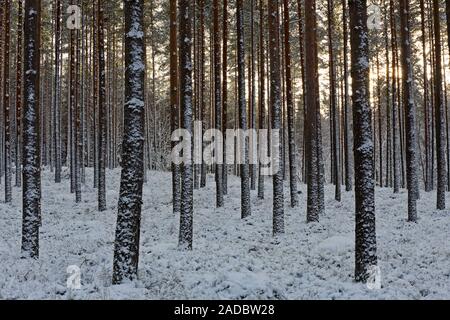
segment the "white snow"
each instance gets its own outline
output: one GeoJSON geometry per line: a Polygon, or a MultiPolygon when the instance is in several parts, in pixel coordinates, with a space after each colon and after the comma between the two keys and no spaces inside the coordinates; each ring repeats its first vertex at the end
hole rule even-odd
{"type": "MultiPolygon", "coordinates": [[[[97,213],[97,192],[92,187],[92,171],[88,170],[87,185],[83,186],[83,203],[74,204],[75,196],[69,193],[68,171],[65,167],[63,184],[53,184],[53,174],[44,170],[43,179],[42,226],[40,236],[40,260],[34,261],[20,258],[21,233],[21,206],[20,189],[13,188],[13,205],[0,204],[0,299],[240,299],[401,299],[450,299],[450,248],[449,243],[450,211],[435,212],[436,193],[422,193],[418,205],[419,223],[407,223],[406,191],[394,196],[391,189],[376,189],[378,259],[381,270],[382,286],[381,290],[369,290],[365,285],[353,283],[354,265],[354,205],[352,193],[342,193],[343,203],[334,202],[334,187],[326,186],[326,214],[320,217],[320,223],[306,224],[306,187],[301,185],[300,206],[294,210],[289,207],[288,186],[285,187],[285,235],[273,239],[272,230],[271,178],[266,180],[266,201],[256,199],[256,191],[252,191],[252,215],[244,220],[240,220],[240,179],[229,175],[229,193],[225,198],[225,207],[215,209],[215,185],[212,176],[208,177],[208,188],[195,192],[194,231],[194,251],[184,252],[177,249],[179,216],[171,213],[171,173],[150,172],[144,191],[140,258],[139,281],[118,286],[111,286],[113,246],[119,185],[120,170],[107,171],[107,212],[97,213]],[[81,289],[68,289],[66,283],[69,275],[66,271],[69,265],[78,265],[81,270],[81,289]]],[[[0,193],[3,197],[4,185],[0,184],[0,193]]]]}

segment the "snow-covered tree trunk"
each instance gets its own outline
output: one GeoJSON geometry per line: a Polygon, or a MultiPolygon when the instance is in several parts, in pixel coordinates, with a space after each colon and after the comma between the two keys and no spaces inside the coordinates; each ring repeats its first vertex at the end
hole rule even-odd
{"type": "MultiPolygon", "coordinates": [[[[171,128],[172,132],[179,128],[179,105],[178,82],[178,62],[177,39],[177,0],[170,0],[170,93],[171,115],[171,128]]],[[[180,165],[176,164],[172,161],[172,196],[173,212],[176,213],[180,212],[180,208],[181,202],[180,198],[181,194],[181,186],[180,165]]],[[[172,148],[176,146],[176,142],[172,142],[172,148]]]]}
{"type": "MultiPolygon", "coordinates": [[[[193,18],[189,0],[179,0],[178,4],[179,10],[179,59],[180,81],[180,99],[181,121],[181,128],[188,131],[192,136],[193,132],[193,112],[192,99],[193,95],[192,72],[192,20],[193,18]]],[[[181,206],[180,217],[179,240],[179,247],[183,249],[192,250],[193,242],[193,176],[192,153],[188,161],[182,164],[182,177],[181,206]]]]}
{"type": "MultiPolygon", "coordinates": [[[[226,162],[227,153],[226,146],[226,132],[228,125],[228,88],[227,90],[228,82],[227,80],[228,76],[228,14],[228,0],[223,0],[223,10],[222,17],[223,21],[222,36],[222,124],[222,131],[224,144],[223,145],[223,178],[222,176],[223,184],[223,193],[226,195],[228,192],[228,166],[226,162]]],[[[205,35],[201,35],[202,38],[205,35]]]]}
{"type": "Polygon", "coordinates": [[[93,28],[92,26],[93,38],[92,40],[93,44],[93,51],[92,64],[93,68],[92,72],[93,76],[93,81],[92,85],[93,89],[93,153],[94,170],[93,185],[94,188],[98,188],[98,153],[98,108],[99,104],[98,93],[99,93],[98,86],[99,81],[98,62],[98,26],[97,3],[98,0],[93,0],[92,7],[92,20],[93,28]]]}
{"type": "MultiPolygon", "coordinates": [[[[430,192],[433,187],[431,182],[432,178],[432,174],[431,169],[432,169],[431,160],[432,159],[431,152],[431,142],[430,107],[428,75],[428,63],[426,45],[427,47],[426,38],[426,32],[425,9],[425,0],[420,0],[421,31],[422,41],[422,55],[423,77],[423,97],[424,129],[425,169],[424,167],[425,185],[425,191],[430,192]]],[[[445,2],[448,4],[448,1],[445,2]]]]}
{"type": "Polygon", "coordinates": [[[392,145],[393,171],[393,183],[394,193],[399,193],[400,185],[400,165],[399,161],[402,161],[399,157],[400,144],[399,139],[399,130],[398,111],[399,107],[397,97],[398,93],[397,78],[397,69],[398,63],[396,51],[397,52],[396,20],[394,14],[394,4],[393,0],[391,0],[390,5],[391,37],[391,43],[393,60],[392,63],[392,129],[392,137],[393,141],[392,145]]]}
{"type": "Polygon", "coordinates": [[[289,175],[290,193],[291,207],[296,207],[298,204],[297,177],[297,165],[296,152],[294,120],[294,102],[292,88],[291,54],[290,35],[290,25],[289,2],[288,0],[283,0],[283,18],[284,32],[285,76],[286,105],[288,121],[288,135],[289,157],[289,175]]]}
{"type": "MultiPolygon", "coordinates": [[[[200,87],[201,93],[200,112],[200,116],[202,123],[202,137],[206,129],[206,107],[205,98],[206,92],[205,69],[205,0],[199,0],[200,22],[200,33],[199,37],[200,45],[200,87]]],[[[207,167],[202,155],[202,162],[200,171],[200,187],[202,188],[206,187],[207,167]]],[[[202,153],[206,146],[206,140],[202,139],[202,153]]],[[[226,174],[226,164],[224,167],[224,174],[226,174]]],[[[224,179],[224,188],[227,182],[224,179]]],[[[224,114],[224,119],[226,119],[226,114],[224,114]]]]}
{"type": "Polygon", "coordinates": [[[436,66],[434,74],[435,87],[434,94],[435,118],[436,142],[437,172],[437,210],[445,210],[445,201],[446,181],[447,175],[446,171],[445,142],[445,116],[444,107],[442,99],[442,58],[440,16],[439,10],[440,10],[440,0],[433,0],[433,13],[434,17],[433,21],[433,25],[435,37],[435,66],[436,66]]]}
{"type": "MultiPolygon", "coordinates": [[[[219,13],[219,5],[218,0],[213,0],[212,6],[213,14],[213,28],[214,46],[213,50],[214,58],[214,101],[215,129],[222,131],[222,104],[221,97],[222,90],[221,83],[221,57],[220,36],[219,13]]],[[[223,168],[222,164],[216,163],[215,170],[216,194],[216,207],[222,207],[223,205],[223,168]]],[[[215,151],[219,150],[222,146],[219,147],[219,142],[215,141],[216,146],[215,151]]]]}
{"type": "Polygon", "coordinates": [[[113,274],[113,283],[118,284],[127,279],[134,279],[137,275],[139,255],[140,224],[141,218],[142,192],[144,173],[144,154],[145,114],[144,97],[145,61],[144,28],[143,23],[144,0],[124,0],[125,31],[125,94],[124,117],[124,129],[122,147],[122,169],[115,242],[113,274]]]}
{"type": "MultiPolygon", "coordinates": [[[[264,24],[264,1],[260,0],[259,3],[259,65],[259,130],[266,129],[266,121],[265,98],[265,67],[264,30],[265,32],[264,24]]],[[[261,153],[258,157],[259,161],[258,190],[258,199],[264,199],[264,183],[265,177],[262,173],[263,167],[261,160],[261,153]]],[[[259,141],[258,143],[259,153],[267,149],[267,144],[263,146],[264,141],[259,141]]]]}
{"type": "Polygon", "coordinates": [[[60,60],[61,56],[60,52],[61,38],[61,1],[57,0],[55,4],[55,39],[54,37],[55,45],[55,61],[54,86],[53,109],[53,136],[55,152],[54,159],[55,157],[55,183],[60,183],[61,181],[62,160],[61,157],[61,128],[60,121],[61,117],[60,94],[60,60]]]}
{"type": "MultiPolygon", "coordinates": [[[[247,120],[247,114],[245,96],[245,54],[244,31],[243,0],[237,0],[236,7],[237,31],[237,41],[238,85],[239,128],[244,131],[246,131],[248,127],[247,120]]],[[[241,139],[240,148],[241,148],[240,153],[243,158],[243,160],[240,166],[241,188],[241,217],[244,218],[248,217],[251,213],[250,194],[249,165],[248,145],[246,141],[241,141],[244,139],[241,139]]]]}
{"type": "Polygon", "coordinates": [[[344,132],[344,153],[345,181],[346,191],[351,191],[353,188],[353,182],[351,162],[351,151],[350,128],[350,111],[349,102],[348,65],[347,58],[348,60],[348,46],[347,48],[348,40],[348,26],[347,4],[346,0],[342,0],[343,16],[342,15],[343,39],[343,77],[344,87],[343,98],[344,106],[343,104],[344,120],[343,128],[344,132]]]}
{"type": "Polygon", "coordinates": [[[23,128],[23,205],[22,244],[22,252],[29,257],[35,258],[39,258],[39,234],[41,201],[41,183],[40,160],[39,103],[40,87],[39,83],[40,71],[40,41],[41,19],[41,0],[25,0],[24,33],[24,105],[22,118],[23,128]]]}
{"type": "Polygon", "coordinates": [[[332,146],[333,164],[332,168],[335,187],[335,201],[341,201],[341,185],[340,162],[340,130],[339,115],[337,103],[336,88],[336,72],[334,51],[334,36],[335,38],[334,29],[335,29],[334,22],[334,5],[333,0],[327,0],[328,8],[328,30],[329,42],[328,46],[329,50],[329,65],[330,87],[330,103],[332,126],[332,146]]]}
{"type": "Polygon", "coordinates": [[[15,160],[16,166],[15,187],[21,187],[22,177],[21,150],[22,140],[21,125],[22,103],[22,84],[23,70],[22,66],[23,62],[22,56],[23,52],[23,37],[23,0],[18,0],[18,5],[17,12],[18,10],[17,21],[17,42],[16,65],[16,109],[16,123],[15,127],[16,131],[16,139],[15,160]]]}
{"type": "MultiPolygon", "coordinates": [[[[254,6],[255,0],[250,0],[250,51],[249,58],[250,60],[249,67],[249,123],[250,129],[256,129],[256,109],[255,96],[256,98],[255,89],[255,46],[254,27],[255,21],[254,16],[255,4],[254,6]]],[[[250,186],[251,190],[256,190],[257,172],[258,167],[255,163],[255,161],[250,161],[252,162],[249,167],[250,173],[250,186]]],[[[250,138],[252,142],[252,148],[254,148],[253,144],[256,140],[252,134],[250,138]]]]}
{"type": "Polygon", "coordinates": [[[355,170],[355,212],[356,216],[355,247],[355,280],[366,282],[370,274],[370,270],[377,265],[375,221],[375,197],[373,152],[371,108],[369,104],[369,52],[367,18],[367,0],[349,0],[349,7],[350,14],[352,82],[354,152],[355,170]]]}
{"type": "Polygon", "coordinates": [[[307,194],[307,222],[313,222],[318,221],[320,215],[324,212],[323,199],[323,168],[321,148],[321,135],[319,91],[318,74],[318,62],[317,49],[316,28],[317,24],[316,19],[316,5],[314,0],[306,4],[305,9],[305,95],[306,119],[305,136],[307,175],[307,183],[308,187],[307,194]]]}
{"type": "Polygon", "coordinates": [[[408,0],[400,0],[401,30],[402,69],[403,93],[403,102],[405,107],[406,125],[406,140],[407,174],[408,196],[408,221],[416,222],[417,218],[416,202],[418,198],[417,189],[418,191],[418,167],[416,128],[416,107],[414,99],[414,83],[411,48],[410,23],[410,12],[408,0]]]}
{"type": "Polygon", "coordinates": [[[4,18],[3,53],[3,103],[4,137],[4,151],[3,155],[4,157],[5,179],[5,203],[10,203],[12,200],[12,186],[11,182],[12,180],[11,157],[11,132],[10,109],[10,67],[9,63],[10,57],[10,37],[11,5],[10,0],[4,0],[3,6],[4,8],[4,18]]]}
{"type": "Polygon", "coordinates": [[[300,65],[301,69],[302,91],[302,99],[303,123],[303,127],[302,132],[303,136],[301,144],[302,144],[302,169],[301,167],[302,175],[302,181],[306,183],[307,179],[307,175],[306,173],[307,169],[306,158],[307,158],[306,153],[306,143],[307,127],[305,123],[306,121],[306,91],[305,68],[305,38],[304,25],[305,27],[304,11],[302,8],[304,0],[297,0],[297,11],[299,30],[298,32],[299,36],[300,65]]]}
{"type": "Polygon", "coordinates": [[[105,58],[104,37],[103,0],[98,0],[97,6],[98,28],[97,32],[98,46],[98,121],[99,125],[98,136],[98,211],[106,211],[106,185],[105,177],[106,155],[106,81],[105,58]]]}
{"type": "MultiPolygon", "coordinates": [[[[270,41],[269,46],[270,64],[271,62],[270,73],[270,99],[272,130],[277,130],[281,131],[282,127],[282,111],[281,92],[280,61],[280,57],[279,36],[280,32],[279,27],[279,5],[278,0],[268,0],[268,9],[269,37],[270,41]]],[[[284,233],[284,208],[283,171],[281,169],[273,173],[273,235],[284,233]]],[[[272,141],[272,143],[279,144],[279,150],[278,159],[277,159],[281,165],[281,154],[282,150],[280,141],[272,141]]]]}

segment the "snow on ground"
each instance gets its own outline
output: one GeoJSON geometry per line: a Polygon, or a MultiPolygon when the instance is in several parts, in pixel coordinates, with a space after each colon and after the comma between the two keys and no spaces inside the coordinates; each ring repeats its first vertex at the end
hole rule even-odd
{"type": "MultiPolygon", "coordinates": [[[[13,205],[0,204],[0,299],[286,299],[433,299],[450,299],[450,211],[435,211],[435,193],[423,193],[418,205],[419,220],[418,224],[406,222],[406,192],[394,196],[390,189],[377,189],[377,231],[379,264],[381,269],[382,285],[381,290],[369,290],[365,285],[353,283],[354,253],[354,205],[353,194],[344,192],[342,204],[334,201],[333,186],[326,187],[326,212],[319,223],[305,224],[306,187],[301,185],[300,206],[294,209],[289,208],[286,196],[286,234],[276,238],[272,237],[271,200],[271,184],[268,178],[266,186],[266,200],[260,201],[252,191],[252,216],[245,220],[240,220],[239,179],[230,176],[230,187],[224,208],[216,209],[213,177],[209,177],[207,189],[195,193],[194,249],[191,253],[177,250],[178,225],[179,217],[171,213],[171,173],[150,172],[144,189],[139,280],[119,286],[111,286],[113,248],[120,170],[107,171],[107,193],[108,211],[99,214],[96,209],[96,191],[89,176],[83,190],[83,203],[74,204],[74,196],[69,193],[68,171],[61,185],[54,184],[52,174],[46,170],[43,175],[43,224],[40,235],[40,258],[37,262],[20,258],[21,230],[21,202],[20,189],[14,188],[13,205]],[[79,290],[66,288],[69,265],[78,265],[81,269],[82,286],[79,290]]],[[[3,183],[0,187],[1,199],[4,191],[3,183]]]]}

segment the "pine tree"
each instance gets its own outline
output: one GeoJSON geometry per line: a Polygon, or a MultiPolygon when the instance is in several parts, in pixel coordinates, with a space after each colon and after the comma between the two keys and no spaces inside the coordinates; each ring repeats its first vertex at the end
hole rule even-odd
{"type": "Polygon", "coordinates": [[[10,109],[10,64],[9,66],[10,58],[10,35],[11,5],[10,0],[4,0],[3,6],[4,10],[3,18],[4,20],[4,27],[3,50],[4,48],[3,57],[3,109],[4,131],[4,152],[5,184],[5,203],[10,203],[12,200],[12,187],[11,182],[12,178],[11,161],[11,132],[10,109]]]}
{"type": "MultiPolygon", "coordinates": [[[[192,88],[192,29],[192,13],[189,0],[179,0],[178,4],[179,12],[179,55],[180,77],[180,99],[181,121],[181,128],[193,135],[193,112],[192,99],[193,95],[192,88]]],[[[193,169],[191,156],[188,161],[183,162],[181,181],[182,179],[181,204],[179,238],[179,247],[183,249],[192,250],[193,242],[193,169]]]]}
{"type": "Polygon", "coordinates": [[[406,116],[406,140],[407,146],[406,150],[407,162],[408,208],[408,221],[416,222],[417,218],[417,213],[416,202],[418,198],[417,189],[418,191],[418,173],[417,167],[418,163],[417,156],[416,121],[416,108],[414,98],[414,87],[413,68],[411,60],[411,55],[410,16],[410,8],[407,0],[400,0],[401,27],[401,40],[402,60],[403,102],[406,109],[405,118],[406,116]]]}
{"type": "Polygon", "coordinates": [[[312,222],[319,221],[319,216],[324,212],[323,199],[323,167],[321,149],[321,134],[319,92],[318,69],[318,58],[316,32],[317,23],[316,20],[316,4],[313,0],[309,5],[305,6],[305,92],[306,120],[305,135],[307,175],[307,221],[312,222]]]}
{"type": "Polygon", "coordinates": [[[106,155],[106,81],[105,58],[104,37],[103,0],[98,0],[97,5],[97,18],[98,28],[97,32],[98,58],[97,56],[98,64],[98,121],[99,125],[98,136],[98,211],[106,211],[106,184],[105,177],[106,155]]]}
{"type": "Polygon", "coordinates": [[[433,0],[433,5],[434,23],[433,25],[435,37],[435,66],[436,66],[434,74],[435,87],[434,92],[435,120],[437,165],[437,210],[445,210],[445,201],[446,181],[447,175],[446,171],[445,146],[445,111],[442,99],[442,62],[440,16],[439,12],[440,8],[438,0],[433,0]]]}
{"type": "Polygon", "coordinates": [[[39,81],[40,75],[40,54],[41,6],[41,0],[25,0],[24,33],[24,105],[22,117],[23,131],[23,199],[22,250],[23,254],[36,259],[39,257],[39,230],[41,219],[41,186],[40,151],[40,122],[39,118],[40,110],[40,85],[39,81]]]}
{"type": "Polygon", "coordinates": [[[334,51],[334,43],[333,45],[334,37],[334,5],[333,0],[328,0],[328,29],[329,45],[328,44],[329,51],[329,63],[330,85],[330,103],[332,126],[332,145],[333,165],[332,169],[335,187],[335,201],[341,201],[341,187],[339,154],[340,148],[339,112],[338,111],[336,91],[336,72],[334,51]]]}
{"type": "Polygon", "coordinates": [[[15,187],[21,187],[22,181],[21,177],[22,173],[21,166],[21,152],[22,140],[21,125],[22,103],[22,85],[23,67],[22,69],[23,60],[22,56],[23,52],[23,0],[18,0],[17,17],[17,36],[16,71],[16,115],[16,139],[15,160],[16,168],[15,187]]]}
{"type": "Polygon", "coordinates": [[[369,91],[369,50],[367,20],[367,0],[349,0],[350,23],[351,35],[351,51],[353,106],[354,159],[355,163],[355,211],[356,215],[355,250],[355,280],[365,282],[368,278],[370,269],[377,265],[375,222],[375,189],[373,177],[374,167],[373,161],[374,157],[372,135],[372,118],[368,95],[369,91]]]}
{"type": "Polygon", "coordinates": [[[145,121],[144,114],[145,110],[144,99],[145,59],[144,28],[143,22],[144,12],[144,0],[130,0],[124,2],[125,32],[125,94],[124,117],[124,130],[122,148],[122,168],[120,192],[116,230],[116,236],[114,254],[113,283],[118,284],[127,279],[136,278],[139,258],[139,245],[143,182],[144,178],[144,135],[145,121]]]}
{"type": "Polygon", "coordinates": [[[284,51],[285,57],[284,61],[285,65],[285,73],[286,103],[288,122],[288,135],[289,157],[289,171],[290,185],[291,207],[296,207],[298,204],[297,177],[297,170],[296,147],[295,141],[294,116],[294,105],[292,87],[291,55],[290,36],[290,29],[289,0],[283,0],[284,14],[283,18],[284,32],[284,51]]]}
{"type": "Polygon", "coordinates": [[[392,147],[393,169],[393,183],[394,193],[399,193],[400,185],[399,160],[399,155],[398,155],[400,147],[399,144],[398,111],[399,107],[397,97],[398,93],[397,76],[397,70],[398,63],[397,56],[396,51],[397,53],[396,21],[394,14],[394,1],[392,0],[390,1],[390,5],[391,37],[392,61],[392,68],[393,72],[392,77],[392,132],[393,140],[392,147]]]}
{"type": "Polygon", "coordinates": [[[348,40],[348,28],[347,9],[346,0],[342,0],[342,9],[343,17],[342,15],[343,27],[343,78],[344,83],[343,102],[344,122],[343,126],[344,134],[344,151],[345,155],[344,159],[345,175],[345,184],[347,192],[352,190],[353,186],[351,166],[351,153],[350,128],[349,96],[348,71],[348,46],[347,48],[348,40]]]}
{"type": "MultiPolygon", "coordinates": [[[[265,106],[265,70],[264,66],[265,62],[264,31],[264,4],[263,0],[259,0],[259,5],[259,68],[259,129],[261,130],[265,128],[266,124],[266,120],[265,113],[266,113],[265,106]]],[[[263,170],[261,161],[259,161],[258,189],[258,199],[264,199],[264,183],[265,177],[262,173],[262,169],[263,170]]],[[[267,147],[265,144],[264,148],[262,145],[265,141],[259,141],[258,145],[259,155],[258,159],[261,160],[261,152],[265,151],[267,147]]]]}
{"type": "MultiPolygon", "coordinates": [[[[179,105],[178,82],[178,62],[177,39],[177,5],[176,0],[170,0],[170,93],[171,115],[171,130],[173,132],[179,128],[179,105]]],[[[180,212],[180,206],[181,202],[180,198],[181,194],[180,166],[172,162],[172,194],[173,212],[176,213],[180,212]]],[[[176,146],[176,142],[172,142],[172,148],[176,146]]]]}
{"type": "MultiPolygon", "coordinates": [[[[238,67],[237,65],[238,73],[238,97],[239,119],[239,129],[246,131],[248,126],[247,123],[247,114],[245,96],[245,56],[244,33],[243,0],[237,0],[236,6],[237,34],[237,57],[238,67]]],[[[241,140],[239,144],[241,149],[240,151],[241,157],[240,171],[241,181],[241,217],[246,218],[251,214],[250,195],[249,158],[248,151],[248,145],[244,137],[237,137],[241,140]]]]}
{"type": "MultiPolygon", "coordinates": [[[[222,91],[221,80],[221,55],[219,21],[219,5],[218,0],[213,0],[213,28],[214,46],[213,50],[214,58],[214,103],[215,111],[214,109],[215,121],[215,129],[221,131],[222,129],[222,106],[221,95],[222,91]]],[[[217,158],[216,161],[215,171],[216,191],[216,207],[222,207],[224,203],[223,202],[223,166],[217,158]]],[[[223,147],[219,143],[219,141],[215,141],[215,148],[216,152],[223,147]]]]}
{"type": "MultiPolygon", "coordinates": [[[[268,0],[268,11],[269,37],[270,41],[269,46],[269,52],[271,65],[270,72],[270,101],[272,128],[273,131],[281,131],[282,127],[282,113],[281,90],[280,65],[279,31],[279,7],[278,0],[268,0]]],[[[273,173],[273,235],[284,233],[284,205],[283,182],[283,173],[281,169],[273,173]]],[[[282,150],[280,141],[272,141],[275,147],[279,144],[279,156],[273,147],[274,156],[278,157],[277,161],[281,164],[281,154],[282,150]]]]}

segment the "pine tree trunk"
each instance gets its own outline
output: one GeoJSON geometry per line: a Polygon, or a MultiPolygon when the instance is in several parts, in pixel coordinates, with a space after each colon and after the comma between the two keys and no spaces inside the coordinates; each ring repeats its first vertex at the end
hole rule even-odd
{"type": "Polygon", "coordinates": [[[340,157],[339,153],[340,149],[339,128],[340,128],[336,92],[336,72],[333,40],[334,42],[334,5],[333,0],[328,0],[328,16],[329,56],[330,84],[330,101],[332,124],[333,131],[332,134],[332,142],[333,150],[332,148],[333,162],[333,174],[335,186],[335,200],[341,202],[341,186],[340,163],[340,157]]]}
{"type": "Polygon", "coordinates": [[[227,87],[228,83],[227,77],[228,73],[228,43],[227,45],[228,37],[228,0],[223,0],[223,17],[222,40],[222,105],[222,119],[223,146],[223,174],[222,178],[223,182],[223,194],[227,195],[228,191],[228,166],[226,160],[227,156],[226,143],[226,131],[228,127],[228,91],[227,87]]]}
{"type": "Polygon", "coordinates": [[[143,19],[144,15],[144,0],[139,0],[124,1],[125,33],[125,90],[124,123],[121,182],[118,209],[114,255],[113,278],[113,284],[118,284],[127,279],[133,279],[137,277],[137,273],[139,257],[139,247],[144,163],[145,106],[144,101],[145,58],[144,31],[143,19]]]}
{"type": "Polygon", "coordinates": [[[350,131],[349,133],[350,125],[349,98],[348,69],[348,51],[347,47],[348,41],[348,31],[347,24],[348,24],[346,0],[342,0],[343,14],[343,42],[344,40],[343,49],[343,66],[344,72],[343,76],[344,86],[344,128],[344,142],[345,164],[344,162],[345,170],[345,181],[346,191],[351,191],[353,187],[352,185],[351,152],[350,131]]]}
{"type": "MultiPolygon", "coordinates": [[[[178,82],[178,62],[177,39],[177,5],[176,0],[170,0],[170,92],[171,114],[171,130],[173,132],[179,128],[179,105],[178,82]]],[[[180,212],[181,199],[180,198],[181,194],[180,165],[176,164],[172,161],[172,196],[173,212],[176,213],[180,212]]],[[[176,142],[172,142],[172,148],[176,146],[176,142]]]]}
{"type": "MultiPolygon", "coordinates": [[[[260,0],[259,5],[259,61],[258,66],[259,64],[259,130],[266,128],[265,105],[265,71],[264,64],[265,66],[264,31],[264,5],[263,0],[260,0]]],[[[267,145],[261,146],[265,141],[259,141],[258,145],[259,151],[258,155],[259,163],[258,186],[258,199],[264,199],[264,183],[265,177],[262,173],[262,169],[263,165],[261,162],[262,153],[267,149],[267,145]]]]}
{"type": "Polygon", "coordinates": [[[286,76],[285,81],[288,124],[288,135],[289,157],[289,171],[290,185],[291,207],[296,207],[298,204],[297,177],[297,171],[296,148],[295,140],[294,117],[294,102],[292,88],[291,54],[290,37],[290,25],[289,4],[288,0],[283,0],[284,10],[284,20],[283,18],[284,29],[285,65],[285,70],[286,76]]]}
{"type": "Polygon", "coordinates": [[[417,215],[416,202],[418,198],[417,191],[418,185],[417,158],[416,119],[416,108],[414,98],[414,88],[413,67],[411,61],[410,11],[408,0],[400,0],[401,28],[402,72],[403,90],[403,103],[405,107],[406,127],[406,141],[407,145],[406,149],[407,167],[408,204],[408,221],[414,222],[417,221],[417,215]]]}
{"type": "Polygon", "coordinates": [[[97,38],[98,40],[98,120],[99,124],[98,137],[98,211],[106,211],[106,185],[105,177],[106,155],[106,82],[105,59],[104,37],[103,0],[98,0],[97,6],[98,22],[97,38]]]}
{"type": "Polygon", "coordinates": [[[355,164],[355,212],[356,216],[355,261],[355,280],[363,282],[367,281],[373,267],[377,265],[375,222],[375,189],[373,177],[374,167],[373,161],[374,157],[373,151],[371,110],[368,97],[369,91],[369,50],[367,22],[367,5],[366,0],[349,0],[350,21],[351,37],[351,54],[353,105],[354,158],[355,164]]]}
{"type": "MultiPolygon", "coordinates": [[[[180,82],[180,99],[181,121],[181,128],[193,135],[192,81],[192,33],[191,29],[192,23],[192,13],[189,0],[179,0],[178,4],[179,12],[179,46],[180,82]]],[[[180,218],[179,241],[179,247],[183,249],[192,250],[193,242],[193,171],[192,160],[190,156],[188,161],[184,163],[182,169],[182,178],[181,207],[180,218]]]]}
{"type": "Polygon", "coordinates": [[[11,5],[10,0],[3,0],[4,14],[4,37],[3,41],[4,45],[3,50],[3,110],[4,130],[4,152],[5,184],[5,203],[10,203],[12,200],[12,186],[11,182],[12,180],[11,157],[11,132],[10,109],[10,37],[11,5]]]}
{"type": "MultiPolygon", "coordinates": [[[[279,22],[279,7],[278,0],[268,0],[268,9],[269,37],[270,41],[269,48],[269,52],[271,65],[270,72],[270,104],[272,128],[272,133],[278,131],[282,131],[282,118],[281,85],[280,71],[279,22]]],[[[283,182],[283,176],[282,165],[278,171],[273,172],[273,235],[284,233],[284,205],[283,182]]],[[[276,141],[272,139],[271,144],[276,145],[271,147],[272,153],[272,158],[281,164],[282,160],[281,153],[283,150],[281,147],[281,141],[276,141]],[[278,150],[276,150],[277,144],[279,144],[278,150]]]]}
{"type": "Polygon", "coordinates": [[[314,0],[305,7],[305,62],[308,61],[305,65],[305,85],[306,97],[305,101],[306,111],[306,125],[305,132],[306,144],[307,184],[307,222],[313,222],[319,221],[319,217],[324,211],[323,202],[323,167],[321,149],[321,134],[319,93],[318,72],[318,56],[317,47],[316,28],[317,24],[316,19],[316,4],[314,0]]]}
{"type": "MultiPolygon", "coordinates": [[[[205,94],[206,90],[205,73],[205,29],[204,25],[205,15],[205,4],[204,0],[200,0],[200,64],[200,87],[201,93],[200,112],[200,116],[202,123],[202,138],[206,128],[206,111],[205,94]]],[[[206,163],[203,159],[203,154],[201,158],[202,159],[200,179],[200,187],[202,188],[206,187],[206,183],[207,169],[206,163]]],[[[206,146],[206,141],[202,139],[202,145],[201,147],[202,153],[206,146]]],[[[226,169],[224,169],[225,177],[224,184],[226,184],[226,169]]],[[[224,123],[226,120],[226,114],[224,114],[224,123]]],[[[226,59],[224,59],[225,64],[226,59]]],[[[225,98],[225,92],[224,95],[225,98]]],[[[223,111],[226,112],[226,110],[223,111]]],[[[225,150],[224,153],[225,156],[225,150]]]]}
{"type": "MultiPolygon", "coordinates": [[[[221,131],[222,129],[222,106],[221,95],[222,91],[221,82],[221,55],[219,21],[219,5],[218,0],[213,0],[213,26],[214,48],[213,47],[214,55],[214,95],[215,117],[215,129],[221,131]]],[[[222,179],[223,173],[223,164],[220,163],[222,159],[219,160],[216,156],[215,176],[216,186],[216,207],[223,207],[223,183],[222,179]]],[[[215,140],[215,151],[218,152],[222,147],[219,140],[215,140]]]]}
{"type": "Polygon", "coordinates": [[[441,36],[439,6],[439,0],[433,0],[434,27],[435,41],[435,63],[436,69],[434,74],[435,88],[434,94],[435,108],[436,147],[437,159],[437,210],[445,210],[445,201],[446,181],[447,175],[446,171],[445,146],[445,111],[442,99],[442,79],[441,36]]]}
{"type": "Polygon", "coordinates": [[[37,259],[39,256],[39,230],[41,219],[41,183],[40,160],[40,122],[39,118],[40,86],[39,82],[40,72],[40,42],[41,20],[41,0],[25,0],[24,33],[24,105],[22,118],[23,128],[23,200],[22,252],[29,257],[37,259]]]}
{"type": "Polygon", "coordinates": [[[398,154],[399,148],[398,119],[398,115],[397,92],[398,88],[397,83],[397,67],[398,61],[396,57],[397,46],[396,31],[394,12],[394,4],[393,0],[391,0],[390,2],[391,18],[391,29],[392,37],[391,35],[392,53],[392,68],[393,72],[392,79],[392,130],[393,142],[392,146],[393,168],[393,181],[394,193],[399,193],[400,185],[399,160],[398,154]]]}
{"type": "Polygon", "coordinates": [[[16,64],[16,108],[16,149],[15,160],[16,166],[15,187],[21,187],[22,183],[21,156],[22,138],[21,125],[22,103],[22,93],[23,61],[22,57],[23,49],[23,5],[22,0],[18,0],[18,4],[17,27],[17,41],[16,64]]]}
{"type": "MultiPolygon", "coordinates": [[[[248,128],[247,123],[247,114],[245,96],[246,98],[245,89],[245,57],[244,34],[243,0],[237,0],[236,6],[237,16],[236,14],[237,24],[237,35],[238,83],[238,97],[239,119],[239,129],[245,132],[248,128]]],[[[241,161],[240,166],[241,188],[241,217],[246,218],[251,214],[250,195],[249,159],[248,150],[248,144],[243,134],[237,139],[241,140],[239,144],[240,148],[241,161]]]]}

